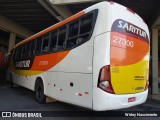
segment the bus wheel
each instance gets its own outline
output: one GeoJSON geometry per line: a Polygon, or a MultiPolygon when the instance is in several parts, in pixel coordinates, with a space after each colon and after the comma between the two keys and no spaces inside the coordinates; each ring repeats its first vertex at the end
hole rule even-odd
{"type": "Polygon", "coordinates": [[[46,96],[44,94],[44,88],[43,83],[40,79],[37,83],[36,81],[35,92],[36,100],[41,104],[47,103],[46,102],[46,96]]]}

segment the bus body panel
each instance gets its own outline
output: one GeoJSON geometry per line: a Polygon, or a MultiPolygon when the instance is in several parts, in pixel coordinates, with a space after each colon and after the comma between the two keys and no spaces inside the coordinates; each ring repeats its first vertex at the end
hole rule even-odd
{"type": "Polygon", "coordinates": [[[93,38],[91,39],[90,39],[85,43],[80,46],[77,47],[69,51],[68,55],[61,61],[52,68],[47,71],[59,71],[73,73],[92,73],[92,68],[93,52],[93,42],[94,38],[93,38]]]}
{"type": "Polygon", "coordinates": [[[94,51],[93,66],[93,86],[96,87],[97,85],[99,75],[100,69],[106,65],[109,65],[110,63],[110,39],[109,41],[110,37],[110,32],[105,32],[107,33],[104,33],[96,37],[95,36],[94,45],[94,51]]]}
{"type": "Polygon", "coordinates": [[[14,83],[18,85],[22,86],[29,89],[31,88],[31,85],[30,76],[23,76],[19,74],[12,72],[12,78],[14,83]]]}
{"type": "Polygon", "coordinates": [[[67,56],[59,63],[54,67],[48,70],[48,76],[49,80],[47,85],[46,88],[47,89],[49,88],[51,90],[47,90],[46,94],[47,95],[61,101],[66,102],[72,104],[76,104],[84,107],[91,108],[92,108],[92,72],[93,48],[93,40],[95,39],[90,39],[90,40],[78,47],[71,50],[67,56]],[[57,86],[53,87],[55,83],[55,85],[57,86]],[[73,84],[73,86],[70,85],[73,84]],[[62,88],[62,92],[61,90],[62,88]]]}
{"type": "Polygon", "coordinates": [[[110,58],[111,72],[111,78],[112,86],[114,90],[115,94],[127,94],[132,93],[143,92],[145,89],[146,83],[148,79],[148,75],[149,65],[148,67],[149,61],[149,50],[150,52],[149,45],[149,34],[147,26],[139,16],[131,12],[121,5],[115,4],[116,5],[112,5],[112,24],[110,40],[111,40],[111,54],[110,58]]]}
{"type": "Polygon", "coordinates": [[[108,2],[102,2],[96,5],[98,5],[98,13],[97,20],[95,26],[95,28],[93,34],[95,37],[94,43],[94,47],[93,64],[93,86],[97,86],[97,82],[99,74],[99,70],[105,65],[109,65],[110,63],[110,39],[109,41],[110,37],[109,34],[106,32],[110,32],[111,24],[111,19],[112,21],[111,14],[111,4],[108,2]],[[107,39],[109,40],[106,40],[107,39]]]}
{"type": "Polygon", "coordinates": [[[71,73],[55,72],[51,72],[53,73],[49,73],[49,83],[46,87],[48,93],[46,93],[46,95],[56,99],[60,101],[72,104],[74,104],[88,108],[92,109],[92,83],[91,78],[92,80],[92,74],[78,73],[71,73]],[[54,85],[55,83],[55,87],[54,85]]]}
{"type": "MultiPolygon", "coordinates": [[[[93,42],[94,38],[88,41],[80,46],[73,49],[59,62],[52,67],[46,71],[45,72],[46,67],[43,68],[43,66],[40,68],[38,66],[41,61],[48,61],[49,63],[48,58],[51,56],[47,54],[42,56],[35,56],[33,63],[36,63],[30,68],[34,70],[17,70],[12,67],[14,67],[13,63],[11,68],[14,69],[13,76],[14,83],[16,83],[16,84],[27,88],[33,90],[35,89],[35,83],[37,78],[41,78],[43,82],[44,86],[44,93],[45,95],[58,100],[72,104],[77,104],[77,105],[92,109],[92,79],[93,75],[92,77],[93,51],[93,42]],[[35,66],[37,67],[32,67],[35,66]],[[41,69],[40,71],[39,68],[41,69]]],[[[56,57],[53,57],[53,60],[58,59],[59,55],[61,56],[61,54],[57,55],[59,54],[57,53],[56,57]]]]}
{"type": "MultiPolygon", "coordinates": [[[[93,109],[96,110],[103,110],[118,109],[122,108],[129,107],[143,103],[147,100],[148,89],[145,89],[147,81],[148,81],[149,46],[149,33],[148,28],[147,26],[139,16],[128,11],[126,7],[113,3],[115,4],[110,5],[109,9],[110,13],[108,13],[112,18],[108,17],[112,21],[103,21],[104,26],[106,25],[107,31],[105,28],[105,34],[102,33],[95,38],[94,45],[94,50],[93,73],[93,109]],[[112,87],[114,91],[114,94],[109,93],[97,87],[98,83],[99,73],[100,75],[100,69],[106,65],[111,67],[110,68],[110,78],[112,87]],[[128,36],[126,35],[123,30],[122,33],[117,31],[114,31],[115,26],[114,21],[119,20],[126,21],[136,27],[139,28],[145,32],[141,37],[137,37],[136,35],[132,36],[131,32],[128,36]],[[113,44],[113,37],[116,35],[120,35],[117,37],[121,37],[124,39],[128,39],[128,38],[137,42],[135,47],[139,49],[138,50],[134,49],[128,49],[128,46],[116,45],[122,42],[119,42],[119,41],[115,44],[113,44]],[[126,65],[128,59],[130,59],[134,61],[134,63],[130,63],[126,65]],[[108,28],[108,24],[110,24],[110,27],[108,31],[108,28]],[[130,102],[130,101],[133,97],[134,101],[130,102]],[[128,54],[127,56],[125,55],[128,54]],[[136,62],[135,60],[136,57],[136,62]]],[[[103,13],[107,14],[107,10],[106,12],[103,13]]]]}
{"type": "Polygon", "coordinates": [[[90,7],[84,10],[86,13],[91,11],[95,9],[98,9],[98,13],[96,22],[94,31],[93,32],[92,38],[93,37],[95,37],[106,32],[112,30],[110,29],[112,24],[105,24],[107,23],[111,23],[111,6],[110,2],[99,2],[101,3],[97,3],[97,4],[90,7]]]}
{"type": "MultiPolygon", "coordinates": [[[[114,37],[115,33],[119,35],[119,32],[112,31],[113,24],[116,20],[121,19],[129,22],[145,30],[148,36],[149,36],[148,28],[144,23],[140,22],[141,18],[137,15],[128,15],[126,8],[122,6],[115,3],[107,2],[102,2],[88,8],[81,12],[82,15],[91,11],[95,9],[98,9],[97,19],[95,25],[91,38],[86,42],[79,46],[70,50],[66,50],[61,52],[52,53],[36,56],[33,60],[34,65],[32,66],[30,70],[15,70],[14,67],[15,61],[11,61],[11,69],[13,74],[14,83],[18,84],[34,91],[36,79],[41,78],[44,84],[44,94],[50,97],[67,103],[74,104],[85,107],[95,110],[107,110],[124,108],[140,104],[146,101],[148,89],[141,91],[135,92],[135,87],[144,88],[146,82],[146,78],[137,83],[132,79],[130,83],[124,84],[124,81],[133,76],[127,76],[128,69],[124,68],[124,69],[120,66],[118,69],[123,69],[121,74],[116,74],[112,72],[113,67],[121,65],[123,63],[120,59],[120,64],[117,64],[111,60],[116,56],[120,56],[118,52],[125,51],[127,50],[120,46],[117,53],[113,55],[113,49],[118,48],[118,46],[112,44],[112,37],[114,37]],[[100,69],[106,65],[111,67],[111,81],[115,94],[108,93],[97,87],[100,69]],[[129,101],[130,98],[137,98],[133,103],[129,101]],[[120,81],[116,81],[120,78],[120,81]]],[[[149,53],[147,53],[143,58],[142,62],[134,63],[138,66],[132,66],[129,68],[132,74],[134,73],[132,69],[133,67],[135,72],[139,65],[146,71],[142,73],[142,68],[137,74],[142,74],[143,76],[147,76],[147,69],[149,53]]],[[[37,34],[37,35],[45,33],[55,27],[53,26],[37,34]]],[[[15,48],[22,44],[23,42],[15,46],[15,48]]],[[[36,35],[32,37],[35,39],[36,35]]],[[[29,37],[28,41],[32,39],[29,37]]]]}
{"type": "Polygon", "coordinates": [[[93,110],[99,111],[110,110],[119,109],[126,108],[141,104],[145,102],[147,98],[148,90],[144,91],[144,92],[132,94],[120,95],[111,94],[107,93],[96,87],[93,87],[94,98],[93,105],[93,110]],[[134,102],[128,102],[129,97],[130,98],[134,98],[132,97],[136,97],[136,101],[134,102]]]}

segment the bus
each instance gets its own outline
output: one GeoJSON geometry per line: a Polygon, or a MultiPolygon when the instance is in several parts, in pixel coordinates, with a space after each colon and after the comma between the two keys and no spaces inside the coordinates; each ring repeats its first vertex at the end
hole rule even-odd
{"type": "Polygon", "coordinates": [[[76,14],[34,35],[15,45],[12,50],[11,53],[9,80],[15,84],[29,89],[36,92],[35,93],[36,98],[39,103],[46,103],[46,96],[64,102],[99,111],[119,109],[133,106],[144,103],[147,99],[148,89],[149,53],[150,49],[149,40],[149,31],[147,26],[143,19],[133,11],[125,7],[114,2],[109,2],[105,1],[96,4],[83,10],[76,14]]]}

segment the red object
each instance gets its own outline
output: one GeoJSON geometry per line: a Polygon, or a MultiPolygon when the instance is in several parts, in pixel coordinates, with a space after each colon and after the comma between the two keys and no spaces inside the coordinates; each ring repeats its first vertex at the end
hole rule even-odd
{"type": "Polygon", "coordinates": [[[79,92],[78,96],[82,96],[81,92],[80,94],[79,92]]]}
{"type": "Polygon", "coordinates": [[[112,6],[114,3],[113,1],[109,1],[112,6]]]}
{"type": "Polygon", "coordinates": [[[89,94],[89,92],[85,92],[85,94],[89,94]]]}
{"type": "Polygon", "coordinates": [[[136,97],[130,97],[132,98],[128,98],[128,102],[135,102],[136,101],[136,97]]]}
{"type": "Polygon", "coordinates": [[[6,67],[5,66],[5,57],[4,53],[0,51],[0,68],[6,67]]]}

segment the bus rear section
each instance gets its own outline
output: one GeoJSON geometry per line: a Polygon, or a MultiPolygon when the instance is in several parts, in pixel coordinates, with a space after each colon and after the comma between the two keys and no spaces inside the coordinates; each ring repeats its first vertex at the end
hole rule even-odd
{"type": "MultiPolygon", "coordinates": [[[[100,58],[99,61],[94,62],[94,64],[98,62],[101,63],[94,65],[99,73],[94,72],[94,82],[97,78],[97,87],[94,83],[93,94],[93,110],[107,110],[124,108],[129,107],[143,103],[146,101],[148,92],[148,81],[149,59],[149,34],[147,25],[144,22],[138,15],[131,10],[115,3],[110,6],[111,12],[109,19],[111,19],[111,23],[105,23],[111,25],[108,31],[94,39],[97,41],[102,42],[105,44],[103,48],[103,57],[98,57],[98,54],[95,54],[94,58],[96,57],[100,58]],[[108,42],[103,42],[106,40],[108,42]],[[103,61],[106,60],[106,62],[103,61]]],[[[95,48],[95,53],[102,52],[99,45],[99,49],[95,48]]],[[[93,45],[96,47],[98,45],[93,45]]]]}

